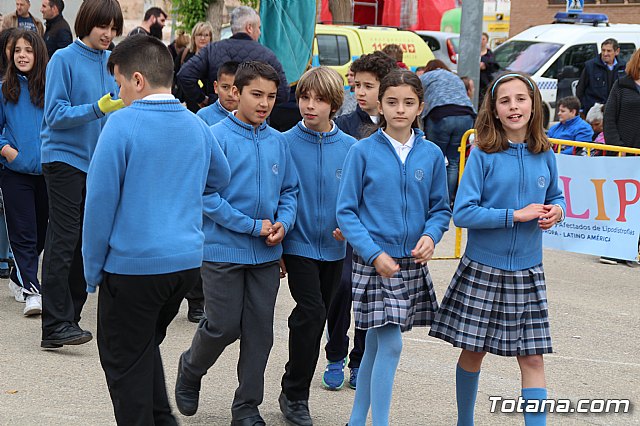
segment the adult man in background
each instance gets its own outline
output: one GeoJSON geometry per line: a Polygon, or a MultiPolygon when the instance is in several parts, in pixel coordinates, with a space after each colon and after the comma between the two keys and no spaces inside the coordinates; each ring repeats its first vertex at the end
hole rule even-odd
{"type": "Polygon", "coordinates": [[[606,104],[610,92],[614,82],[620,77],[624,76],[626,63],[617,59],[620,49],[617,40],[610,38],[602,42],[600,55],[586,62],[576,89],[576,95],[580,101],[585,115],[596,102],[606,104]]]}
{"type": "Polygon", "coordinates": [[[44,27],[41,21],[34,17],[29,11],[31,4],[29,0],[16,0],[16,11],[5,16],[2,26],[2,30],[16,27],[37,32],[41,37],[44,33],[44,27]]]}
{"type": "Polygon", "coordinates": [[[192,99],[203,107],[215,102],[218,97],[214,94],[204,94],[198,83],[199,80],[216,81],[218,68],[226,62],[232,61],[240,63],[251,60],[264,62],[272,66],[278,74],[280,81],[277,93],[276,103],[282,103],[289,100],[289,86],[282,65],[271,50],[257,42],[261,31],[260,17],[255,10],[247,6],[241,6],[234,9],[231,13],[230,22],[231,30],[233,34],[231,38],[211,43],[200,50],[198,54],[185,63],[177,74],[178,83],[188,98],[192,99]]]}
{"type": "Polygon", "coordinates": [[[40,10],[45,21],[46,31],[45,29],[44,38],[49,56],[50,58],[56,50],[66,47],[73,42],[73,36],[68,22],[63,18],[62,13],[65,6],[63,0],[43,0],[42,5],[40,10]]]}
{"type": "Polygon", "coordinates": [[[144,34],[152,36],[162,40],[162,31],[165,25],[165,22],[168,16],[160,7],[151,7],[146,11],[141,24],[128,33],[128,36],[139,34],[144,34]]]}

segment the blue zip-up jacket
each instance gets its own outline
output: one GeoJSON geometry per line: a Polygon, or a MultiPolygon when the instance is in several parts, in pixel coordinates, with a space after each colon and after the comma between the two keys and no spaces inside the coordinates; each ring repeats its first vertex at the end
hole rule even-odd
{"type": "Polygon", "coordinates": [[[225,118],[230,114],[230,111],[227,111],[220,103],[217,99],[215,103],[204,108],[199,109],[196,114],[199,117],[204,121],[207,125],[212,126],[216,124],[225,118]]]}
{"type": "Polygon", "coordinates": [[[383,251],[395,258],[411,257],[411,252],[423,235],[428,235],[436,245],[448,228],[451,215],[447,191],[445,162],[441,150],[434,144],[424,139],[422,131],[416,128],[414,145],[403,164],[391,143],[379,129],[374,135],[355,143],[346,157],[337,205],[337,221],[348,242],[367,264],[371,264],[383,251]]]}
{"type": "Polygon", "coordinates": [[[537,219],[527,222],[513,222],[514,210],[521,209],[532,203],[557,204],[565,210],[565,201],[559,185],[555,154],[550,150],[537,154],[532,154],[523,143],[516,144],[510,143],[508,149],[501,152],[489,154],[479,149],[472,150],[456,195],[453,216],[455,226],[468,228],[468,239],[465,254],[474,261],[500,269],[512,271],[526,269],[542,263],[542,232],[538,225],[537,219]]]}
{"type": "Polygon", "coordinates": [[[7,102],[2,93],[0,83],[0,150],[8,144],[19,152],[17,156],[10,164],[4,157],[0,156],[0,164],[16,172],[28,174],[42,174],[42,168],[40,158],[41,143],[40,136],[40,130],[43,118],[43,109],[36,106],[31,102],[27,78],[19,74],[20,90],[20,95],[17,103],[7,102]]]}
{"type": "Polygon", "coordinates": [[[294,229],[289,232],[283,243],[283,253],[324,261],[335,261],[345,258],[346,242],[335,241],[331,233],[338,227],[335,214],[338,190],[345,158],[350,148],[356,141],[353,137],[345,134],[334,125],[331,131],[322,133],[306,128],[301,121],[296,126],[284,133],[299,178],[298,212],[294,229]]]}
{"type": "Polygon", "coordinates": [[[170,273],[200,267],[202,263],[204,236],[202,228],[203,193],[217,191],[228,184],[230,171],[223,153],[208,127],[175,100],[137,100],[128,107],[112,114],[100,137],[88,171],[82,250],[88,292],[93,292],[102,279],[103,272],[131,275],[153,275],[170,273]],[[177,133],[185,137],[180,144],[174,139],[177,133]]]}
{"type": "Polygon", "coordinates": [[[97,102],[101,97],[110,92],[117,96],[118,87],[113,77],[109,73],[106,66],[110,52],[90,48],[77,39],[70,45],[55,52],[47,66],[45,91],[44,120],[42,124],[42,163],[63,162],[86,173],[100,133],[106,121],[105,115],[100,111],[97,102]]]}
{"type": "MultiPolygon", "coordinates": [[[[589,124],[579,116],[573,118],[562,123],[558,123],[550,128],[548,131],[548,137],[551,138],[562,139],[572,141],[593,142],[593,130],[590,124],[589,124]]],[[[573,155],[576,151],[573,146],[566,146],[561,150],[562,154],[573,155]]]]}
{"type": "Polygon", "coordinates": [[[264,123],[256,128],[237,119],[234,115],[229,116],[211,128],[228,160],[231,171],[230,185],[223,190],[206,196],[204,208],[204,226],[205,238],[204,261],[242,264],[259,264],[278,260],[282,253],[282,245],[266,246],[265,237],[259,237],[263,219],[269,219],[272,223],[281,222],[285,229],[285,235],[290,231],[294,224],[296,217],[298,182],[294,165],[284,136],[264,123]]]}

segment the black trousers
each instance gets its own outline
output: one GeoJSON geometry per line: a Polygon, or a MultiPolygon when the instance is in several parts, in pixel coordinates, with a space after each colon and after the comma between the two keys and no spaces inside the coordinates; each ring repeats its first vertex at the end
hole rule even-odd
{"type": "Polygon", "coordinates": [[[82,230],[86,192],[86,173],[62,162],[44,163],[43,168],[49,201],[49,224],[46,237],[42,276],[42,300],[43,304],[42,321],[42,337],[45,338],[59,327],[73,323],[79,324],[82,309],[87,297],[82,258],[82,230]]]}
{"type": "Polygon", "coordinates": [[[167,395],[163,368],[159,346],[165,338],[167,328],[177,313],[184,296],[198,279],[199,268],[167,274],[141,276],[106,274],[99,288],[97,341],[101,365],[104,371],[114,410],[116,420],[119,425],[178,425],[172,413],[167,395]]]}
{"type": "Polygon", "coordinates": [[[199,277],[197,281],[190,291],[185,295],[185,299],[187,299],[190,306],[194,305],[204,307],[204,299],[203,286],[201,277],[199,277]]]}
{"type": "Polygon", "coordinates": [[[6,168],[2,172],[1,186],[5,205],[5,212],[8,235],[16,266],[11,273],[11,280],[20,285],[29,293],[35,294],[40,293],[40,283],[38,279],[39,255],[43,252],[48,220],[48,201],[45,181],[43,176],[18,173],[6,168]]]}
{"type": "MultiPolygon", "coordinates": [[[[335,293],[330,305],[327,317],[327,327],[329,336],[329,340],[325,347],[326,358],[331,362],[337,362],[347,357],[349,345],[349,338],[347,334],[351,324],[352,296],[352,255],[353,251],[351,246],[347,243],[347,250],[339,286],[335,293]]],[[[364,353],[365,345],[366,330],[354,329],[354,346],[349,356],[349,368],[359,368],[362,357],[364,353]]]]}
{"type": "Polygon", "coordinates": [[[342,269],[343,261],[323,261],[292,255],[284,255],[283,259],[288,273],[288,281],[290,292],[297,304],[288,318],[289,336],[289,359],[285,366],[285,372],[282,378],[282,390],[290,401],[308,400],[310,387],[318,360],[322,336],[328,310],[335,291],[339,285],[342,269]]]}

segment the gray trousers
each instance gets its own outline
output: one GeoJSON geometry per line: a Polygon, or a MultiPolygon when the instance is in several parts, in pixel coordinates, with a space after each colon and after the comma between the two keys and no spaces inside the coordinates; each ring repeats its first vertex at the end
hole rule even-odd
{"type": "Polygon", "coordinates": [[[189,381],[198,381],[217,360],[227,346],[233,343],[241,336],[239,361],[237,370],[239,385],[236,390],[232,407],[232,416],[235,421],[259,414],[258,406],[262,403],[264,392],[264,373],[273,342],[273,331],[274,309],[280,281],[278,261],[254,265],[204,262],[201,269],[207,318],[198,325],[191,346],[182,356],[183,373],[189,381]]]}

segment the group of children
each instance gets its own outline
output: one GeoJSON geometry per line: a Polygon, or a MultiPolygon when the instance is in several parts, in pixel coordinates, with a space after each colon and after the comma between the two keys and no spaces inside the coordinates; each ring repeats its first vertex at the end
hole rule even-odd
{"type": "MultiPolygon", "coordinates": [[[[122,28],[122,15],[116,0],[85,0],[79,9],[75,43],[55,53],[43,78],[39,41],[20,36],[12,47],[16,79],[3,82],[2,116],[6,130],[40,114],[43,130],[19,128],[32,134],[3,140],[4,176],[9,168],[18,187],[46,188],[51,205],[43,271],[44,310],[42,347],[49,348],[86,343],[93,335],[78,326],[83,303],[98,287],[98,349],[118,424],[177,424],[169,403],[159,347],[186,293],[201,281],[207,316],[199,323],[190,347],[179,357],[174,399],[182,415],[197,413],[202,378],[230,344],[240,340],[237,387],[232,406],[232,425],[265,425],[259,411],[264,392],[264,373],[273,341],[274,308],[281,278],[286,275],[296,305],[289,318],[289,359],[284,369],[278,405],[289,422],[300,425],[312,425],[308,404],[310,386],[318,360],[324,326],[336,301],[343,304],[329,325],[330,343],[344,344],[351,296],[356,328],[365,341],[354,384],[356,392],[349,425],[364,425],[370,411],[374,425],[388,424],[394,378],[402,349],[401,333],[415,326],[431,326],[430,334],[462,349],[456,372],[458,424],[471,425],[481,365],[485,353],[517,357],[522,375],[522,395],[527,401],[547,398],[542,355],[551,351],[541,240],[543,231],[563,219],[564,204],[551,146],[543,131],[541,94],[530,78],[515,72],[498,77],[489,87],[478,117],[478,148],[472,151],[453,207],[453,223],[469,229],[467,249],[439,308],[427,265],[451,220],[444,156],[437,146],[425,139],[418,122],[425,102],[419,78],[382,53],[365,54],[353,64],[357,111],[332,121],[343,100],[342,77],[327,67],[312,68],[300,78],[295,94],[303,120],[283,135],[265,123],[275,103],[280,78],[270,65],[253,61],[221,66],[216,84],[219,101],[194,116],[171,95],[173,67],[170,53],[159,40],[142,35],[125,38],[110,54],[106,49],[122,28]]],[[[42,247],[39,208],[32,207],[34,219],[28,225],[36,237],[26,252],[33,263],[42,247]]],[[[28,297],[40,294],[33,270],[20,267],[25,283],[20,291],[28,297]]],[[[345,364],[346,348],[329,365],[336,375],[324,385],[335,388],[345,364]]],[[[545,412],[525,412],[526,425],[545,424],[545,412]]],[[[39,193],[31,190],[34,205],[39,193]]]]}

